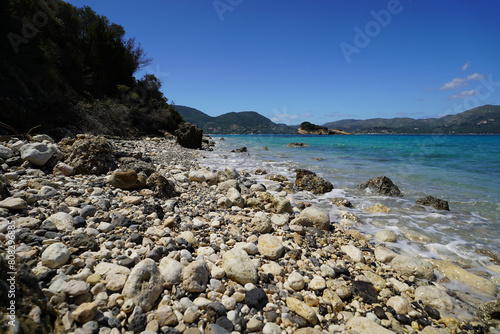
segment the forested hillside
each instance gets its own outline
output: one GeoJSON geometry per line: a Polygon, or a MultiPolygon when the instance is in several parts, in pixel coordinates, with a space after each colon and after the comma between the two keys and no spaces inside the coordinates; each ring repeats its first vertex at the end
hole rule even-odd
{"type": "Polygon", "coordinates": [[[133,75],[150,61],[141,47],[134,39],[126,39],[124,28],[93,11],[90,7],[77,8],[61,0],[1,0],[0,6],[0,120],[22,132],[40,124],[43,131],[56,127],[63,127],[78,131],[96,132],[116,135],[154,133],[164,130],[173,131],[182,120],[160,91],[161,82],[151,74],[138,79],[133,75]]]}

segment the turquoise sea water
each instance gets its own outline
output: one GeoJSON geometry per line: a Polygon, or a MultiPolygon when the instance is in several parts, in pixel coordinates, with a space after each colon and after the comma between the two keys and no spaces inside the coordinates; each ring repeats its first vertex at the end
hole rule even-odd
{"type": "Polygon", "coordinates": [[[366,233],[373,233],[381,229],[392,229],[398,236],[398,243],[392,246],[407,252],[419,253],[424,256],[452,260],[469,267],[482,267],[499,262],[500,256],[500,136],[461,135],[377,135],[331,136],[249,135],[232,135],[220,140],[221,136],[212,136],[217,145],[213,152],[208,152],[205,164],[213,167],[234,166],[239,170],[246,169],[251,172],[257,167],[264,167],[270,172],[277,172],[287,176],[294,181],[294,168],[305,168],[315,172],[332,183],[336,187],[332,193],[313,198],[308,194],[296,194],[297,199],[306,198],[330,210],[331,217],[335,220],[340,220],[341,210],[329,202],[329,197],[346,196],[356,207],[352,212],[361,217],[361,223],[352,227],[366,233]],[[403,193],[404,198],[390,198],[359,190],[355,186],[373,177],[382,175],[390,177],[403,193]],[[426,194],[448,200],[451,212],[438,211],[416,206],[415,201],[426,194]],[[364,209],[378,203],[393,209],[387,213],[370,214],[364,209]],[[310,147],[293,148],[286,146],[291,142],[306,142],[310,147]],[[407,236],[413,231],[422,236],[421,241],[410,240],[407,236]],[[248,148],[248,153],[233,153],[229,151],[244,146],[248,148]]]}

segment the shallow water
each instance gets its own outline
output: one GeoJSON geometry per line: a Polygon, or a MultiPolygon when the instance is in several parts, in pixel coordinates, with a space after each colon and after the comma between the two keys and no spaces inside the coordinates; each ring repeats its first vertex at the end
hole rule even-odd
{"type": "MultiPolygon", "coordinates": [[[[376,135],[328,136],[252,135],[230,135],[221,140],[219,136],[212,137],[217,144],[213,152],[207,152],[207,159],[202,163],[212,167],[234,166],[239,170],[245,169],[252,172],[257,167],[263,167],[270,172],[281,173],[294,180],[294,168],[304,168],[315,172],[332,183],[336,189],[331,193],[320,196],[312,200],[330,210],[333,218],[338,217],[339,208],[329,203],[330,197],[345,196],[356,206],[352,212],[361,217],[361,224],[352,227],[367,233],[374,233],[383,228],[393,230],[398,236],[398,243],[391,245],[405,252],[454,261],[468,267],[482,267],[498,262],[500,257],[500,136],[462,135],[376,135]],[[356,186],[372,177],[382,175],[390,177],[403,193],[404,198],[393,198],[375,195],[365,191],[358,190],[356,186]],[[430,195],[449,201],[451,212],[439,211],[414,205],[417,198],[430,195]],[[366,208],[378,203],[391,208],[390,212],[373,214],[366,212],[366,208]],[[291,142],[306,142],[310,147],[293,148],[286,146],[291,142]],[[232,149],[247,146],[249,153],[230,153],[232,149]],[[413,241],[404,236],[418,233],[423,241],[413,241]]],[[[307,196],[299,193],[295,197],[307,196]]]]}

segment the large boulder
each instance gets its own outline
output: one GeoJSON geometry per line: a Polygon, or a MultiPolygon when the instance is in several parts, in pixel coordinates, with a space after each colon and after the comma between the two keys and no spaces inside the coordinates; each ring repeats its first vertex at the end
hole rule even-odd
{"type": "Polygon", "coordinates": [[[392,182],[392,180],[385,176],[378,177],[372,178],[366,182],[357,186],[361,189],[365,189],[367,188],[375,192],[375,193],[387,196],[400,197],[402,196],[401,192],[397,186],[392,182]]]}
{"type": "Polygon", "coordinates": [[[193,149],[197,149],[202,147],[202,139],[203,131],[195,125],[185,122],[180,124],[178,128],[175,132],[176,138],[177,136],[177,141],[180,145],[184,147],[193,149]]]}
{"type": "Polygon", "coordinates": [[[315,194],[321,194],[329,192],[334,188],[331,183],[318,176],[313,172],[308,170],[302,169],[296,169],[296,177],[295,184],[300,190],[304,190],[309,191],[315,194]]]}
{"type": "Polygon", "coordinates": [[[443,210],[450,211],[448,202],[444,200],[431,196],[426,196],[428,197],[421,198],[416,201],[416,205],[417,204],[425,206],[431,206],[435,208],[437,210],[443,210]]]}
{"type": "Polygon", "coordinates": [[[106,139],[100,136],[85,135],[81,135],[73,143],[71,139],[61,141],[60,145],[62,146],[66,144],[66,148],[62,147],[67,154],[66,163],[74,167],[77,174],[93,174],[97,175],[104,174],[116,167],[114,160],[113,152],[114,152],[112,144],[106,139]],[[72,146],[67,145],[72,143],[72,146]]]}

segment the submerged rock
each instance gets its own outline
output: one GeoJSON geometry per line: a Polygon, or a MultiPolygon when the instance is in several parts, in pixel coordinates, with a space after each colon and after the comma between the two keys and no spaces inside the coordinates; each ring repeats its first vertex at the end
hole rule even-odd
{"type": "Polygon", "coordinates": [[[370,189],[378,194],[389,196],[398,197],[402,196],[401,192],[397,186],[392,182],[392,180],[385,176],[378,177],[372,178],[366,182],[362,184],[358,185],[358,188],[363,189],[369,188],[370,189]]]}
{"type": "Polygon", "coordinates": [[[425,206],[431,206],[435,208],[437,210],[443,210],[450,211],[449,207],[449,203],[447,201],[431,196],[426,196],[428,197],[418,199],[415,204],[417,204],[425,206]]]}

